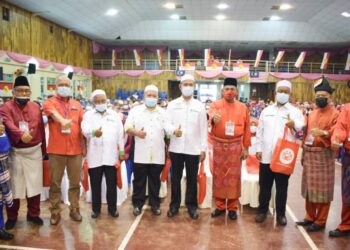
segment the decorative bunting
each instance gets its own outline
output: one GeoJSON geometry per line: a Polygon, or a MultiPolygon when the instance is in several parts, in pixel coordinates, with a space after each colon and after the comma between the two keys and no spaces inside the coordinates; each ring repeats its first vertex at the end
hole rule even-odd
{"type": "Polygon", "coordinates": [[[297,68],[300,68],[302,65],[306,56],[306,51],[302,51],[299,56],[295,64],[296,69],[297,68]]]}
{"type": "Polygon", "coordinates": [[[117,58],[116,49],[113,49],[112,52],[112,67],[115,67],[117,63],[117,58]]]}
{"type": "Polygon", "coordinates": [[[207,49],[205,49],[204,52],[204,66],[207,67],[210,65],[211,49],[209,48],[207,49]]]}
{"type": "Polygon", "coordinates": [[[136,64],[136,66],[141,66],[141,60],[142,62],[141,53],[139,49],[134,49],[133,52],[134,52],[134,56],[136,64]]]}
{"type": "Polygon", "coordinates": [[[327,68],[330,56],[330,52],[325,52],[323,58],[320,68],[322,70],[328,69],[327,68]]]}
{"type": "Polygon", "coordinates": [[[279,51],[277,55],[274,63],[275,67],[279,64],[282,59],[284,55],[285,51],[279,51]]]}
{"type": "Polygon", "coordinates": [[[163,50],[159,49],[157,49],[157,55],[159,66],[162,66],[163,56],[163,50]]]}
{"type": "Polygon", "coordinates": [[[178,49],[180,64],[180,66],[183,67],[184,65],[185,58],[184,53],[184,49],[178,49]]]}
{"type": "Polygon", "coordinates": [[[263,52],[263,50],[258,50],[257,53],[255,62],[254,67],[255,68],[257,68],[259,65],[263,52]]]}

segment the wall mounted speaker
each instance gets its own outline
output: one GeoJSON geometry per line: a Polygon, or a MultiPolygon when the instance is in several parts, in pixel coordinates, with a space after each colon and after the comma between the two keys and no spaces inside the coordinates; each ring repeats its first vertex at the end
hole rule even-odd
{"type": "Polygon", "coordinates": [[[28,74],[35,74],[36,72],[36,65],[32,63],[29,63],[28,70],[28,74]]]}
{"type": "Polygon", "coordinates": [[[73,76],[73,72],[69,72],[68,74],[68,78],[72,80],[73,76]]]}

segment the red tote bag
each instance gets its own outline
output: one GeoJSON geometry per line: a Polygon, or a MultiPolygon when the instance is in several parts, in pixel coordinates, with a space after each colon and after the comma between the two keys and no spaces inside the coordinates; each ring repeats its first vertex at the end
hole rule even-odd
{"type": "Polygon", "coordinates": [[[82,184],[85,191],[86,193],[89,189],[89,185],[88,170],[88,164],[86,160],[85,159],[83,166],[83,177],[82,184]]]}
{"type": "Polygon", "coordinates": [[[206,175],[204,171],[204,161],[202,161],[199,172],[198,177],[198,183],[199,187],[198,196],[198,204],[202,204],[206,195],[206,175]]]}
{"type": "Polygon", "coordinates": [[[293,173],[296,162],[297,157],[299,148],[299,146],[296,142],[296,138],[293,142],[287,140],[286,137],[288,129],[285,127],[283,138],[278,139],[277,143],[274,150],[271,161],[270,168],[273,172],[279,173],[287,175],[291,175],[293,173]]]}
{"type": "Polygon", "coordinates": [[[49,167],[48,160],[43,160],[43,187],[50,187],[51,181],[51,175],[49,167]]]}
{"type": "Polygon", "coordinates": [[[121,165],[119,161],[118,161],[115,166],[117,171],[116,177],[117,179],[117,187],[120,189],[122,189],[123,185],[122,180],[121,169],[121,165]]]}
{"type": "Polygon", "coordinates": [[[246,160],[246,168],[248,173],[251,174],[259,174],[259,167],[260,163],[258,159],[257,159],[255,155],[248,155],[247,159],[246,160]]]}
{"type": "Polygon", "coordinates": [[[168,159],[167,157],[165,165],[162,171],[160,178],[161,181],[163,182],[167,181],[169,172],[170,170],[171,165],[171,161],[169,157],[168,159]]]}

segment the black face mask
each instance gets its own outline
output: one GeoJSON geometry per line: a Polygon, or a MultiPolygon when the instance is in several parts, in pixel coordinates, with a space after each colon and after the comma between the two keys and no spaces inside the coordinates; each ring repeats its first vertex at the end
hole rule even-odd
{"type": "Polygon", "coordinates": [[[316,104],[319,108],[323,108],[327,106],[328,102],[328,98],[324,97],[319,97],[317,98],[316,99],[316,104]]]}
{"type": "Polygon", "coordinates": [[[28,103],[30,99],[28,98],[16,98],[16,101],[19,105],[24,106],[28,103]]]}

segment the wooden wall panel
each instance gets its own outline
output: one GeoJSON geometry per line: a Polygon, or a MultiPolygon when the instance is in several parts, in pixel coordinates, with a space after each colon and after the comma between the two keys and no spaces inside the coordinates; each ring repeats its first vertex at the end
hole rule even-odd
{"type": "Polygon", "coordinates": [[[10,9],[10,22],[0,19],[0,49],[7,50],[23,54],[35,56],[50,61],[86,68],[91,68],[92,48],[92,44],[91,40],[68,30],[56,24],[37,16],[36,16],[29,12],[0,0],[0,9],[2,12],[2,7],[4,6],[10,9]],[[53,26],[53,33],[50,32],[50,26],[53,26]]]}

